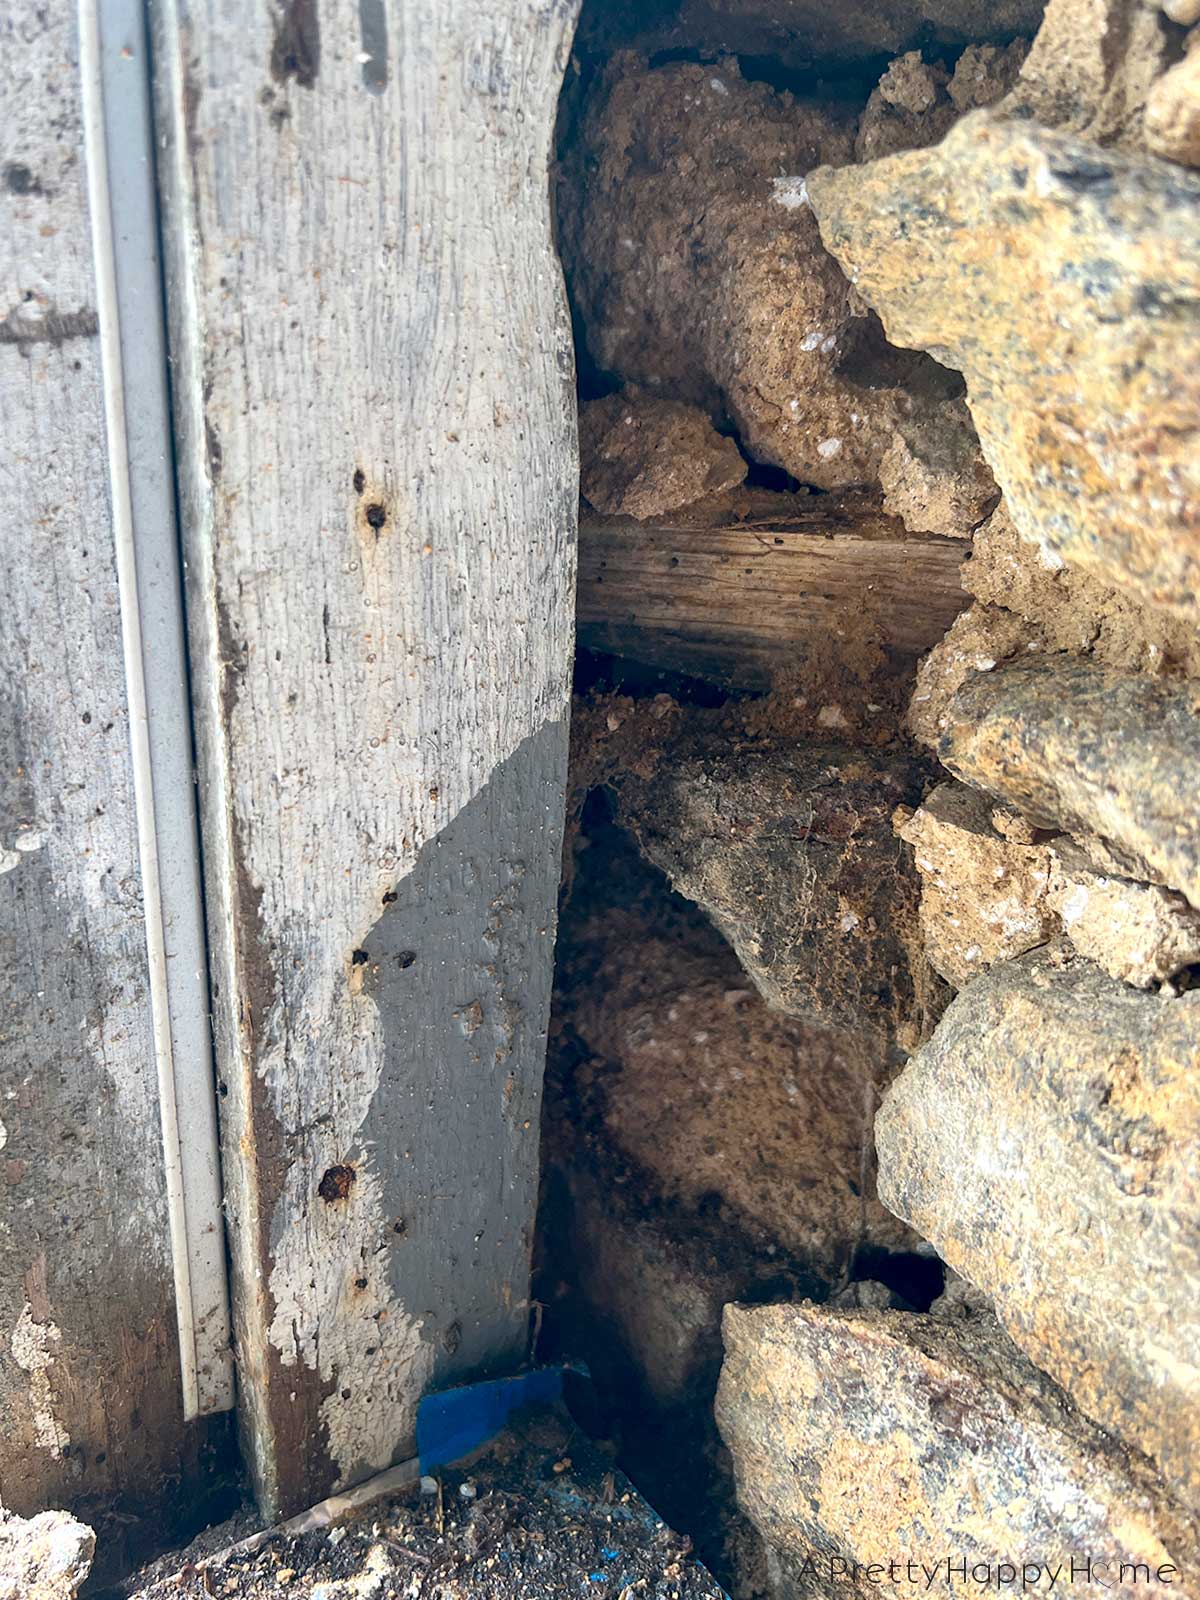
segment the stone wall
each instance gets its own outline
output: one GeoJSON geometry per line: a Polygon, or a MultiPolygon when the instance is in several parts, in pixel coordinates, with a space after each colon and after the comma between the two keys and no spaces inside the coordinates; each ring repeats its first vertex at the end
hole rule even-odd
{"type": "Polygon", "coordinates": [[[672,1426],[688,1438],[702,1544],[737,1596],[956,1591],[980,1582],[1047,1590],[1072,1556],[1095,1567],[1075,1580],[1129,1594],[1147,1583],[1194,1588],[1200,1533],[1200,232],[1200,6],[1068,0],[987,25],[968,3],[939,5],[923,36],[900,5],[837,9],[744,0],[685,8],[629,37],[584,24],[580,81],[568,97],[557,211],[583,355],[582,493],[591,512],[661,527],[742,526],[782,544],[799,505],[869,506],[908,531],[962,542],[962,612],[913,674],[868,586],[779,656],[770,693],[751,697],[607,661],[576,710],[574,828],[547,1155],[559,1186],[547,1283],[561,1324],[608,1353],[669,1470],[672,1426]]]}

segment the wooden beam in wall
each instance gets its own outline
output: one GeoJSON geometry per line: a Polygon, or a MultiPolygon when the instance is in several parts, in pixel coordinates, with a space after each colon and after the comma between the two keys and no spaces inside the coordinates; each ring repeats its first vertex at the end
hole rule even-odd
{"type": "Polygon", "coordinates": [[[708,527],[699,514],[646,525],[627,518],[584,517],[580,530],[578,622],[581,645],[744,688],[767,688],[772,672],[788,666],[815,637],[859,627],[865,618],[898,657],[911,660],[933,646],[970,599],[960,585],[959,568],[970,547],[957,539],[910,535],[863,496],[817,497],[811,507],[797,506],[795,496],[764,496],[751,515],[734,523],[708,527]]]}

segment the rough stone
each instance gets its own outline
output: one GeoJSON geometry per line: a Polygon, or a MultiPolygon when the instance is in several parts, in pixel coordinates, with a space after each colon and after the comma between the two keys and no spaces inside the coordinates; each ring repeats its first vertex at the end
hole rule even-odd
{"type": "Polygon", "coordinates": [[[1144,133],[1147,146],[1153,153],[1173,161],[1193,167],[1200,166],[1200,49],[1194,44],[1184,59],[1172,67],[1152,86],[1147,100],[1144,121],[1144,133]]]}
{"type": "Polygon", "coordinates": [[[957,783],[940,784],[913,815],[900,817],[899,836],[913,847],[915,864],[922,878],[919,916],[926,952],[934,968],[956,988],[996,963],[1066,935],[1075,949],[1112,976],[1140,988],[1155,986],[1200,961],[1200,916],[1182,897],[1156,885],[1135,881],[1096,861],[1067,835],[1049,836],[1021,818],[1005,817],[1002,831],[985,796],[957,783]]]}
{"type": "Polygon", "coordinates": [[[1018,819],[1009,819],[1007,834],[996,827],[993,811],[983,794],[955,783],[940,784],[913,815],[902,817],[898,835],[913,847],[915,864],[921,876],[920,923],[930,964],[955,988],[994,965],[1066,934],[1074,948],[1114,977],[1143,989],[1163,982],[1200,960],[1200,917],[1181,896],[1097,865],[1082,848],[1066,835],[1050,837],[1022,819],[1027,837],[1013,837],[1018,819]]]}
{"type": "Polygon", "coordinates": [[[1058,838],[1051,847],[1051,871],[1046,903],[1056,914],[1075,949],[1113,977],[1142,989],[1170,979],[1200,960],[1200,915],[1180,896],[1162,888],[1098,870],[1086,853],[1069,839],[1058,838]]]}
{"type": "Polygon", "coordinates": [[[842,0],[836,5],[822,4],[820,0],[684,0],[677,32],[680,39],[707,50],[724,49],[747,56],[772,57],[796,69],[822,62],[898,55],[919,45],[951,54],[979,42],[1003,44],[1019,34],[1032,34],[1041,19],[1044,0],[1000,0],[992,5],[983,0],[890,0],[886,6],[875,0],[842,0]]]}
{"type": "Polygon", "coordinates": [[[1071,1557],[1084,1554],[1111,1593],[1131,1597],[1143,1591],[1120,1564],[1142,1563],[1182,1587],[1198,1543],[1195,1522],[1169,1502],[1156,1475],[1079,1415],[984,1313],[955,1317],[879,1312],[838,1312],[807,1305],[729,1306],[724,1319],[725,1358],[716,1404],[717,1424],[733,1456],[739,1503],[779,1558],[778,1595],[847,1595],[956,1593],[969,1587],[947,1577],[947,1560],[989,1564],[995,1587],[997,1569],[1016,1565],[1007,1583],[1047,1592],[1047,1566],[1066,1584],[1071,1557]],[[943,1565],[932,1579],[906,1562],[943,1565]],[[1019,1572],[1022,1561],[1039,1565],[1038,1574],[1019,1572]]]}
{"type": "Polygon", "coordinates": [[[855,160],[861,163],[909,149],[936,145],[963,112],[996,103],[1012,88],[1028,48],[1024,40],[1016,40],[1004,48],[988,45],[973,45],[963,52],[951,75],[939,61],[927,61],[921,51],[911,51],[895,58],[885,71],[861,114],[855,144],[855,160]]]}
{"type": "Polygon", "coordinates": [[[1195,776],[1200,770],[1200,689],[1195,683],[1163,681],[1117,673],[1081,657],[1029,656],[967,678],[946,705],[936,750],[953,774],[1016,808],[1037,826],[1095,834],[1129,875],[1181,891],[1193,905],[1200,908],[1200,793],[1195,776]]]}
{"type": "Polygon", "coordinates": [[[1160,14],[1143,0],[1051,0],[1013,93],[1001,108],[1008,116],[1029,117],[1046,126],[1078,134],[1101,145],[1141,148],[1144,142],[1144,117],[1152,87],[1170,60],[1171,41],[1160,14]]]}
{"type": "Polygon", "coordinates": [[[1053,859],[1048,843],[1017,842],[1002,836],[992,825],[990,804],[980,793],[952,782],[940,785],[899,829],[900,837],[913,848],[915,865],[921,876],[920,924],[931,965],[956,988],[998,961],[1011,958],[1046,941],[1058,931],[1058,918],[1048,899],[1053,859]]]}
{"type": "Polygon", "coordinates": [[[885,511],[901,518],[909,532],[935,533],[967,539],[995,504],[998,494],[995,481],[984,459],[965,402],[951,400],[899,422],[891,444],[880,461],[879,474],[885,511]]]}
{"type": "Polygon", "coordinates": [[[1154,1459],[1180,1499],[1200,1504],[1200,1099],[1200,992],[1169,998],[1130,989],[1083,960],[1051,947],[999,965],[967,987],[949,1007],[933,1037],[890,1088],[876,1121],[881,1197],[932,1242],[949,1265],[993,1298],[999,1320],[1033,1361],[1063,1385],[1082,1410],[1154,1459]]]}
{"type": "Polygon", "coordinates": [[[1107,149],[1027,121],[1006,121],[995,108],[963,116],[936,148],[899,154],[849,171],[825,167],[807,177],[806,190],[819,218],[822,237],[897,344],[926,350],[967,376],[968,400],[986,456],[1021,533],[1039,543],[1051,561],[1067,562],[1195,620],[1200,617],[1200,253],[1194,247],[1200,219],[1200,176],[1155,159],[1107,149]]]}
{"type": "Polygon", "coordinates": [[[887,1053],[889,1040],[910,1049],[925,1029],[923,984],[910,963],[909,946],[919,958],[917,877],[891,830],[892,812],[920,797],[921,768],[903,753],[820,744],[755,747],[723,739],[680,749],[678,757],[650,783],[630,778],[618,788],[618,818],[632,830],[645,857],[666,872],[677,892],[700,905],[732,945],[746,972],[770,1006],[819,1026],[871,1034],[887,1053]]]}
{"type": "Polygon", "coordinates": [[[1200,632],[1194,623],[1139,602],[1132,594],[1106,585],[1086,571],[1058,563],[1048,567],[1035,544],[1021,537],[1003,502],[974,534],[970,558],[962,568],[963,587],[981,602],[1005,608],[1034,625],[1046,649],[1090,654],[1103,664],[1157,676],[1200,676],[1200,632]]]}
{"type": "Polygon", "coordinates": [[[90,1572],[95,1548],[94,1530],[62,1511],[46,1511],[26,1520],[0,1507],[0,1600],[73,1600],[90,1572]]]}
{"type": "Polygon", "coordinates": [[[559,196],[560,240],[572,292],[594,363],[624,380],[716,412],[725,408],[751,458],[782,468],[803,483],[829,490],[877,483],[881,459],[896,443],[902,421],[931,412],[961,393],[961,381],[925,356],[893,349],[822,245],[801,176],[821,162],[846,163],[853,156],[851,114],[742,79],[733,60],[710,66],[675,63],[649,70],[641,57],[619,53],[591,96],[564,164],[559,196]]]}
{"type": "Polygon", "coordinates": [[[646,520],[736,487],[746,476],[747,464],[732,440],[720,435],[700,408],[650,396],[633,388],[585,404],[579,417],[581,491],[584,498],[597,512],[646,520]]]}
{"type": "Polygon", "coordinates": [[[936,749],[948,724],[949,708],[959,689],[976,674],[991,672],[999,663],[1044,648],[1040,630],[1016,614],[994,605],[972,605],[956,618],[942,640],[920,663],[908,711],[908,727],[918,741],[936,749]]]}

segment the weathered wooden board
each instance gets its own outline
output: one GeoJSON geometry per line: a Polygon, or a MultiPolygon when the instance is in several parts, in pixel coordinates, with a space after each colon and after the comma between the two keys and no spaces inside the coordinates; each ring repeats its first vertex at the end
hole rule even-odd
{"type": "Polygon", "coordinates": [[[747,689],[768,687],[772,673],[795,662],[806,641],[860,624],[864,616],[898,657],[911,659],[932,647],[969,600],[958,575],[969,547],[955,539],[907,535],[902,525],[859,497],[824,497],[809,510],[767,514],[717,528],[686,520],[648,525],[625,518],[586,517],[580,527],[578,625],[582,645],[747,689]]]}
{"type": "Polygon", "coordinates": [[[156,49],[180,470],[193,654],[242,1419],[257,1493],[268,1515],[294,1510],[411,1452],[416,1400],[426,1387],[517,1363],[525,1353],[529,1262],[565,773],[577,482],[570,330],[548,222],[548,155],[574,0],[401,0],[387,7],[350,0],[302,0],[249,10],[225,0],[163,0],[156,49]]]}
{"type": "Polygon", "coordinates": [[[0,1414],[0,1503],[26,1514],[54,1505],[70,1506],[98,1528],[98,1571],[111,1573],[150,1540],[192,1531],[205,1499],[197,1464],[223,1430],[220,1421],[184,1427],[149,997],[103,406],[95,282],[84,171],[76,7],[58,0],[50,6],[19,3],[1,21],[0,123],[6,132],[0,183],[0,610],[0,1414]]]}

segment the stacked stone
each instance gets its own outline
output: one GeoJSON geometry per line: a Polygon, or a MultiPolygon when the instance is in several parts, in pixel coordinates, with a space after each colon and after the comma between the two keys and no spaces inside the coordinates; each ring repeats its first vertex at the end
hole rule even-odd
{"type": "Polygon", "coordinates": [[[920,924],[927,957],[959,994],[888,1091],[876,1121],[880,1198],[924,1237],[973,1290],[925,1316],[791,1306],[728,1308],[717,1421],[734,1458],[740,1503],[770,1547],[776,1594],[956,1590],[986,1567],[992,1586],[1049,1588],[1048,1572],[1128,1595],[1155,1582],[1188,1592],[1200,1533],[1200,959],[1200,176],[1185,169],[1198,111],[1194,63],[1172,7],[1054,0],[1011,98],[958,120],[939,145],[807,177],[822,238],[895,342],[930,352],[967,378],[967,403],[1005,503],[978,537],[964,580],[977,599],[920,670],[910,728],[946,768],[941,784],[894,820],[921,877],[920,924]],[[888,1574],[910,1557],[938,1570],[888,1574]]]}

